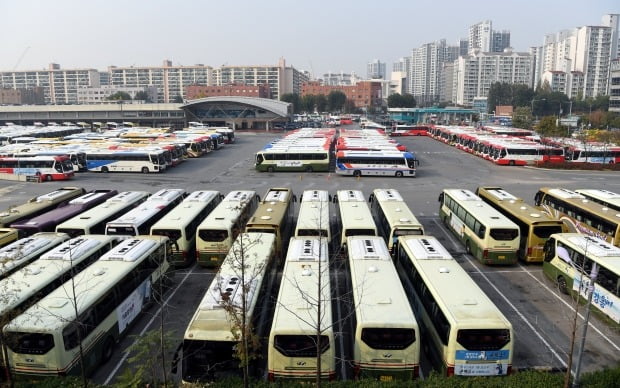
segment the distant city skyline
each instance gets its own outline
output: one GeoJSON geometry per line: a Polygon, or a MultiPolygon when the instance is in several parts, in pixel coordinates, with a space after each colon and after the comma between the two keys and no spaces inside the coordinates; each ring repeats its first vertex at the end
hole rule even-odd
{"type": "Polygon", "coordinates": [[[211,66],[276,65],[282,56],[288,65],[311,72],[316,78],[327,72],[355,72],[358,76],[365,77],[368,63],[375,59],[385,63],[389,74],[394,63],[421,45],[443,39],[452,45],[458,45],[459,39],[467,37],[469,26],[487,20],[491,21],[495,30],[510,32],[511,45],[515,51],[526,52],[532,46],[541,46],[545,35],[585,25],[600,25],[603,14],[620,13],[618,1],[598,0],[588,2],[575,0],[535,2],[531,0],[497,2],[485,0],[466,3],[452,0],[430,4],[388,0],[382,3],[360,0],[353,2],[268,0],[261,2],[238,0],[234,2],[205,2],[189,0],[174,3],[158,0],[146,2],[111,0],[94,0],[86,3],[75,0],[59,0],[52,2],[30,0],[0,2],[5,34],[0,42],[0,71],[46,69],[49,63],[58,63],[63,68],[92,68],[105,71],[108,66],[160,66],[165,58],[175,65],[205,64],[211,66]]]}

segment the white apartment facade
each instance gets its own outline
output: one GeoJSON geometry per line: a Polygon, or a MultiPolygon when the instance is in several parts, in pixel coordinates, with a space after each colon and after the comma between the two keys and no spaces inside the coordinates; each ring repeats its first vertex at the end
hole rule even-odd
{"type": "Polygon", "coordinates": [[[284,94],[291,93],[301,94],[301,85],[309,81],[309,75],[292,67],[287,67],[284,59],[281,57],[277,65],[230,66],[223,66],[213,71],[213,79],[215,85],[222,85],[239,83],[247,85],[256,86],[268,84],[271,90],[271,94],[273,99],[279,100],[280,96],[284,94]]]}
{"type": "Polygon", "coordinates": [[[552,90],[565,93],[569,98],[582,97],[595,97],[609,94],[610,67],[611,61],[618,56],[618,14],[610,14],[603,17],[603,25],[597,26],[584,26],[569,30],[565,30],[546,36],[541,51],[540,63],[535,66],[540,69],[539,80],[549,82],[552,90]],[[564,72],[564,77],[557,76],[555,72],[564,72]],[[550,83],[557,80],[556,84],[550,83]]]}
{"type": "Polygon", "coordinates": [[[445,40],[441,40],[436,42],[424,44],[418,48],[412,50],[411,58],[407,75],[407,92],[413,95],[419,105],[423,106],[439,102],[441,94],[440,90],[442,77],[443,64],[452,62],[458,58],[459,50],[459,46],[451,46],[447,45],[445,40]]]}
{"type": "Polygon", "coordinates": [[[0,87],[15,89],[26,89],[35,87],[39,87],[43,88],[45,103],[61,105],[78,103],[78,89],[91,86],[98,87],[100,84],[99,72],[95,69],[61,69],[59,64],[50,64],[47,70],[4,71],[0,72],[0,87]]]}
{"type": "Polygon", "coordinates": [[[208,86],[213,85],[212,76],[213,70],[211,66],[207,66],[200,64],[192,66],[173,66],[171,61],[165,60],[162,67],[119,67],[111,66],[108,68],[109,78],[109,85],[117,87],[142,88],[153,86],[158,89],[157,103],[170,103],[179,100],[185,100],[185,87],[192,85],[208,86]]]}
{"type": "Polygon", "coordinates": [[[455,86],[453,93],[453,101],[460,105],[472,105],[475,97],[486,97],[492,84],[496,82],[514,84],[523,84],[531,87],[533,64],[532,56],[528,53],[507,51],[502,53],[476,52],[470,55],[460,57],[453,69],[453,78],[455,86]]]}
{"type": "Polygon", "coordinates": [[[123,92],[128,94],[134,101],[138,93],[145,92],[147,96],[147,101],[152,102],[157,102],[158,96],[158,90],[155,86],[137,87],[128,87],[104,85],[99,87],[85,87],[78,89],[78,104],[95,104],[110,103],[109,96],[119,92],[123,92]]]}

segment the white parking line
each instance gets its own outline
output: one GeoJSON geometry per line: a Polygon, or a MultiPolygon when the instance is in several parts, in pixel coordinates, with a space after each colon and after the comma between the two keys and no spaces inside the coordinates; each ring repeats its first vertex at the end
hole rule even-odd
{"type": "MultiPolygon", "coordinates": [[[[537,278],[529,271],[524,266],[520,265],[523,269],[526,274],[531,277],[543,288],[554,295],[554,297],[566,306],[574,313],[575,310],[573,306],[564,300],[560,295],[550,288],[546,284],[542,282],[537,278]]],[[[588,327],[589,326],[607,342],[618,351],[620,351],[620,346],[615,343],[592,323],[591,319],[588,323],[588,327]]],[[[581,313],[577,315],[583,320],[585,319],[581,313]]]]}
{"type": "MultiPolygon", "coordinates": [[[[154,321],[161,313],[162,308],[167,305],[170,299],[174,296],[177,291],[186,280],[193,271],[193,269],[189,272],[188,272],[182,280],[173,291],[165,300],[163,304],[159,307],[157,311],[152,317],[139,334],[138,338],[144,335],[144,334],[154,321]]],[[[126,352],[125,352],[105,381],[103,385],[107,386],[115,376],[118,371],[128,357],[130,355],[126,352]]],[[[132,346],[141,339],[137,338],[130,346],[132,346]]]]}

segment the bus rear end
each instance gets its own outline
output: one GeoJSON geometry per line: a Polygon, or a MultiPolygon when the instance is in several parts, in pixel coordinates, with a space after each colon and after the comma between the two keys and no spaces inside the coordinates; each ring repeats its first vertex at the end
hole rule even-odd
{"type": "Polygon", "coordinates": [[[448,354],[446,374],[450,376],[456,375],[461,376],[502,376],[509,375],[512,370],[513,340],[512,327],[508,322],[494,325],[490,324],[485,327],[458,327],[457,330],[452,330],[448,354]]]}

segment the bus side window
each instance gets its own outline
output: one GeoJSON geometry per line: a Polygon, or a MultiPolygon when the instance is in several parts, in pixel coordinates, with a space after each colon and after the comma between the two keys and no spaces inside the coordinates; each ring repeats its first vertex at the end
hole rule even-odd
{"type": "Polygon", "coordinates": [[[545,243],[544,250],[544,260],[548,262],[550,262],[555,256],[555,239],[551,238],[545,243]]]}

